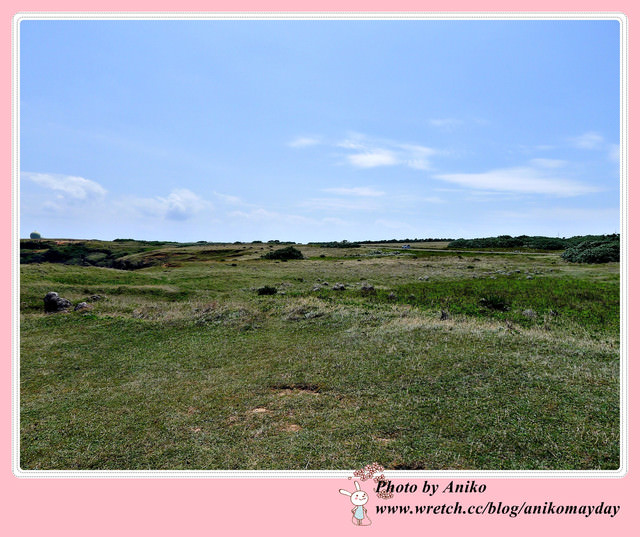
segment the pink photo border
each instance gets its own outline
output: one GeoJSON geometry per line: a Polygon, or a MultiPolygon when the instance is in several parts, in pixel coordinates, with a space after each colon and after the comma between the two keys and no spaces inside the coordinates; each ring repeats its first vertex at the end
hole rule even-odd
{"type": "MultiPolygon", "coordinates": [[[[637,436],[637,404],[633,401],[634,355],[637,346],[633,328],[638,294],[631,278],[636,259],[632,246],[633,218],[628,219],[628,363],[629,394],[628,431],[629,461],[627,475],[604,477],[497,477],[475,478],[487,486],[487,492],[478,497],[452,496],[462,503],[499,502],[512,504],[564,504],[621,505],[620,511],[615,517],[547,516],[372,516],[373,524],[364,530],[351,525],[350,503],[337,489],[354,489],[346,477],[303,478],[298,476],[237,478],[190,478],[184,475],[166,479],[127,476],[118,478],[17,478],[12,471],[13,382],[11,360],[15,320],[9,307],[3,308],[2,339],[8,357],[0,385],[6,420],[0,434],[4,465],[0,474],[0,490],[3,502],[3,528],[8,535],[30,536],[183,535],[240,533],[246,535],[261,533],[287,535],[330,535],[344,531],[365,531],[369,534],[384,535],[399,531],[491,535],[556,535],[572,530],[588,536],[612,532],[631,536],[640,519],[636,504],[638,477],[633,463],[637,436]]],[[[6,261],[0,265],[10,286],[12,281],[11,247],[14,237],[12,214],[12,139],[11,116],[12,88],[12,23],[16,13],[43,12],[91,12],[96,14],[119,12],[331,12],[477,12],[506,13],[521,12],[624,13],[629,23],[629,101],[632,94],[635,10],[630,0],[617,3],[564,1],[531,3],[451,1],[321,1],[216,1],[188,0],[184,2],[124,0],[80,2],[76,0],[44,1],[8,1],[2,6],[5,49],[4,101],[10,103],[4,133],[7,177],[4,186],[9,211],[5,213],[7,246],[2,251],[6,261]]],[[[432,503],[419,495],[398,495],[393,503],[410,505],[432,503]]],[[[386,500],[376,498],[372,481],[364,481],[363,486],[370,494],[369,513],[386,500]]],[[[630,162],[628,169],[629,206],[634,196],[630,162]]],[[[428,479],[445,485],[450,479],[428,479]]],[[[455,482],[466,482],[465,474],[459,475],[455,482]]],[[[424,478],[410,480],[421,485],[424,478]]]]}

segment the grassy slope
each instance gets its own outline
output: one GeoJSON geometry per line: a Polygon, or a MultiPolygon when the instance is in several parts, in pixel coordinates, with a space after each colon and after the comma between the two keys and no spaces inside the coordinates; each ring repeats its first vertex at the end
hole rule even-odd
{"type": "Polygon", "coordinates": [[[619,281],[617,264],[579,267],[563,263],[557,255],[466,255],[403,251],[397,256],[376,247],[345,250],[303,247],[307,260],[282,263],[258,259],[268,245],[225,245],[219,249],[241,251],[216,255],[210,245],[189,247],[163,265],[133,272],[99,268],[43,264],[21,266],[21,466],[26,469],[311,469],[356,468],[376,461],[387,468],[542,469],[611,469],[619,466],[619,281]],[[42,314],[42,296],[52,289],[76,303],[96,293],[104,296],[90,313],[42,314]],[[273,296],[257,296],[256,287],[274,284],[281,292],[273,296]],[[376,286],[374,294],[360,291],[363,280],[376,286]],[[348,285],[344,292],[330,290],[336,281],[348,285]],[[450,320],[440,320],[441,310],[450,312],[450,320]],[[507,311],[490,307],[495,304],[507,304],[507,311]]]}

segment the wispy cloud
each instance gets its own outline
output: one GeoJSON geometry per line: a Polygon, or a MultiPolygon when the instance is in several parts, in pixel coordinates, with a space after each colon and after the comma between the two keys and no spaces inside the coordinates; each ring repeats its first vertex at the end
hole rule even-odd
{"type": "Polygon", "coordinates": [[[371,149],[363,152],[350,155],[347,156],[347,159],[350,164],[356,167],[363,168],[370,168],[382,166],[388,166],[397,165],[399,162],[394,152],[384,149],[371,149]]]}
{"type": "Polygon", "coordinates": [[[340,195],[348,195],[368,197],[377,197],[385,195],[385,192],[379,190],[375,190],[369,187],[355,187],[351,188],[327,188],[322,190],[325,192],[340,195]]]}
{"type": "Polygon", "coordinates": [[[297,148],[307,147],[317,145],[321,143],[320,138],[310,137],[299,137],[286,144],[290,147],[297,148]]]}
{"type": "Polygon", "coordinates": [[[403,166],[415,169],[424,170],[430,169],[430,158],[440,152],[435,149],[417,144],[379,138],[375,138],[359,133],[350,133],[346,138],[338,141],[324,141],[318,137],[298,137],[287,144],[293,148],[300,148],[315,145],[322,145],[346,150],[347,154],[342,154],[341,159],[346,163],[354,167],[366,169],[387,166],[403,166]]]}
{"type": "Polygon", "coordinates": [[[145,216],[177,221],[183,221],[191,218],[197,213],[205,209],[212,208],[210,203],[188,189],[175,189],[166,197],[143,198],[135,197],[127,197],[122,202],[124,205],[132,208],[137,212],[145,216]]]}
{"type": "Polygon", "coordinates": [[[480,173],[435,174],[435,178],[451,183],[457,184],[471,189],[496,191],[527,194],[544,194],[565,197],[585,194],[600,191],[601,189],[552,173],[554,167],[558,167],[557,163],[548,167],[549,161],[546,161],[547,166],[541,164],[538,159],[525,166],[492,170],[480,173]]]}
{"type": "Polygon", "coordinates": [[[22,172],[20,178],[28,180],[42,187],[56,191],[64,197],[71,198],[76,200],[99,199],[104,198],[108,191],[96,182],[82,177],[59,174],[22,172]]]}
{"type": "Polygon", "coordinates": [[[245,204],[241,198],[237,196],[230,195],[217,192],[213,191],[214,196],[215,196],[226,204],[233,205],[241,205],[245,204]]]}
{"type": "Polygon", "coordinates": [[[593,150],[602,148],[604,143],[604,137],[597,133],[592,131],[590,131],[576,137],[570,138],[569,141],[573,146],[580,149],[593,150]]]}
{"type": "Polygon", "coordinates": [[[416,169],[425,170],[430,168],[430,158],[437,153],[435,149],[421,145],[384,139],[372,138],[359,133],[353,133],[344,140],[334,145],[352,152],[346,156],[347,163],[359,168],[372,168],[382,166],[404,166],[416,169]]]}

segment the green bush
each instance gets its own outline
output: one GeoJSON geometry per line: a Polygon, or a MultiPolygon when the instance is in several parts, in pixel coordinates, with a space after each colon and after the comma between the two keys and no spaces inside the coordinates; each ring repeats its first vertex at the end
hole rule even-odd
{"type": "Polygon", "coordinates": [[[573,263],[596,263],[619,262],[620,258],[620,247],[619,240],[614,239],[601,241],[585,241],[573,247],[568,249],[562,254],[562,258],[573,263]]]}
{"type": "Polygon", "coordinates": [[[265,254],[262,257],[266,259],[280,260],[284,260],[303,259],[304,257],[301,251],[292,246],[287,247],[283,248],[272,251],[265,254]]]}
{"type": "Polygon", "coordinates": [[[258,295],[275,295],[277,292],[277,288],[270,286],[263,286],[257,290],[258,295]]]}

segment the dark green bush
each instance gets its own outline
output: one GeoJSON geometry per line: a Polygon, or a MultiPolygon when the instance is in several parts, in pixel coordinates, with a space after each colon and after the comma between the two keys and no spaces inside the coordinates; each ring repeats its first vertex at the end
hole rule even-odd
{"type": "Polygon", "coordinates": [[[284,260],[303,259],[304,257],[301,251],[292,246],[287,247],[275,250],[261,256],[266,259],[279,260],[284,260]]]}
{"type": "Polygon", "coordinates": [[[601,241],[585,241],[573,247],[568,249],[562,254],[562,258],[569,262],[578,263],[596,263],[619,262],[620,258],[620,249],[619,240],[612,239],[601,241]]]}
{"type": "Polygon", "coordinates": [[[257,290],[258,295],[275,295],[277,292],[277,288],[270,286],[263,286],[257,290]]]}

